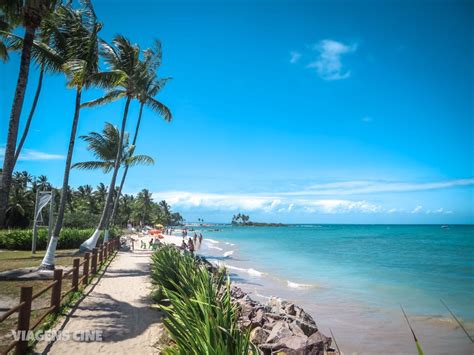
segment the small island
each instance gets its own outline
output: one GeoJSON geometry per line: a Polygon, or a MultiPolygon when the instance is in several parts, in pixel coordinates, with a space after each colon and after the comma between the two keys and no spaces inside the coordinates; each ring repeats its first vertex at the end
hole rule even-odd
{"type": "Polygon", "coordinates": [[[254,222],[250,221],[250,219],[249,215],[238,213],[237,215],[233,215],[233,217],[231,223],[234,226],[247,226],[268,227],[286,227],[287,225],[280,223],[272,223],[254,222]]]}

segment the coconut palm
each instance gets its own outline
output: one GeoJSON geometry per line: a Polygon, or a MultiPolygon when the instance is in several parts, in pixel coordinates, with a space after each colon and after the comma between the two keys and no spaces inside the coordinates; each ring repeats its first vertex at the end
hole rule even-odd
{"type": "MultiPolygon", "coordinates": [[[[9,0],[11,1],[1,1],[0,6],[2,22],[1,29],[8,29],[20,24],[24,27],[25,31],[23,41],[18,78],[9,120],[7,138],[0,187],[0,227],[4,225],[5,213],[7,207],[12,175],[15,163],[15,153],[18,133],[19,123],[25,95],[29,73],[33,43],[36,31],[44,18],[50,15],[55,6],[55,1],[49,0],[9,0]]],[[[6,48],[3,43],[0,49],[0,57],[6,58],[6,48]]]]}
{"type": "MultiPolygon", "coordinates": [[[[139,64],[142,68],[142,76],[137,85],[137,98],[140,104],[139,112],[132,144],[135,147],[142,118],[143,109],[145,105],[163,117],[165,121],[170,122],[172,118],[171,111],[163,104],[154,98],[161,90],[170,78],[158,79],[156,73],[157,70],[161,63],[162,55],[160,42],[156,41],[155,44],[155,50],[148,49],[145,53],[145,60],[139,64]]],[[[118,192],[118,196],[120,197],[128,172],[128,166],[126,166],[123,173],[118,192]]],[[[119,198],[115,199],[110,221],[113,222],[119,203],[119,198]]]]}
{"type": "Polygon", "coordinates": [[[46,191],[51,190],[52,186],[51,185],[48,181],[47,177],[45,175],[41,175],[35,180],[36,188],[40,191],[46,191]]]}
{"type": "Polygon", "coordinates": [[[114,167],[108,191],[107,197],[99,224],[92,236],[81,245],[81,250],[92,250],[95,246],[101,232],[105,228],[104,241],[108,241],[108,232],[106,228],[110,216],[109,211],[114,193],[116,180],[121,161],[121,154],[129,106],[132,99],[137,98],[136,84],[140,78],[141,73],[139,65],[138,67],[140,50],[137,45],[132,45],[129,40],[121,35],[117,35],[113,41],[113,46],[104,42],[102,54],[106,62],[109,66],[112,72],[120,72],[122,75],[119,85],[120,89],[115,89],[108,92],[102,97],[84,104],[83,106],[90,107],[105,104],[122,98],[126,99],[121,125],[119,142],[117,152],[114,163],[114,167]]]}
{"type": "MultiPolygon", "coordinates": [[[[106,123],[102,132],[102,134],[97,132],[92,132],[87,135],[79,137],[88,143],[88,150],[91,151],[97,160],[76,163],[71,167],[86,170],[100,169],[105,173],[110,172],[114,167],[115,158],[117,154],[117,150],[119,146],[120,133],[117,127],[110,123],[106,123]]],[[[146,155],[134,155],[134,147],[128,145],[128,133],[125,133],[122,149],[121,162],[122,166],[134,166],[140,164],[144,164],[149,165],[154,163],[154,160],[150,157],[146,155]]]]}
{"type": "Polygon", "coordinates": [[[97,20],[91,5],[81,10],[74,10],[69,6],[61,6],[58,12],[60,25],[53,35],[54,46],[65,60],[63,67],[68,80],[68,87],[76,89],[75,106],[69,142],[57,219],[53,230],[53,234],[41,267],[50,269],[54,267],[54,258],[58,237],[62,227],[67,199],[67,191],[76,135],[80,112],[82,92],[94,85],[104,87],[114,86],[121,76],[115,72],[99,73],[99,43],[98,34],[102,26],[97,20]]]}

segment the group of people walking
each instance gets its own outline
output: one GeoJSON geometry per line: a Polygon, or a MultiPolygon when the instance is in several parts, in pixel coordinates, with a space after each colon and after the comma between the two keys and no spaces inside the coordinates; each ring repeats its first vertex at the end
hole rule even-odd
{"type": "Polygon", "coordinates": [[[188,234],[188,233],[187,229],[183,229],[182,234],[183,239],[182,242],[180,249],[189,251],[192,254],[194,254],[195,250],[200,248],[203,238],[202,233],[199,233],[199,235],[195,232],[194,231],[193,238],[189,237],[188,238],[187,242],[186,243],[186,238],[188,234]]]}

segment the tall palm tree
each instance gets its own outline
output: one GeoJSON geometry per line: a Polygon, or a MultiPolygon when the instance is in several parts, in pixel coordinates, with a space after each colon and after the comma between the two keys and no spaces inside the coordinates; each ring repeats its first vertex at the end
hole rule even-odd
{"type": "MultiPolygon", "coordinates": [[[[51,42],[52,36],[58,24],[55,11],[51,16],[49,16],[42,21],[38,35],[36,40],[34,40],[32,50],[32,55],[39,67],[39,75],[35,93],[31,108],[27,119],[19,142],[15,152],[14,164],[16,164],[26,139],[40,96],[43,83],[44,74],[48,72],[53,73],[62,71],[62,65],[64,64],[64,60],[51,46],[51,42]]],[[[23,40],[10,35],[10,46],[11,48],[20,50],[23,45],[23,40]]]]}
{"type": "MultiPolygon", "coordinates": [[[[172,115],[170,109],[154,98],[162,89],[170,78],[158,79],[156,73],[161,63],[162,57],[161,45],[159,41],[155,41],[155,50],[149,49],[145,52],[145,60],[141,61],[139,65],[141,67],[142,73],[141,80],[138,80],[137,87],[137,98],[140,104],[139,112],[132,144],[135,147],[142,118],[143,109],[145,105],[163,117],[169,123],[172,119],[172,115]]],[[[118,196],[120,197],[128,172],[128,166],[126,166],[123,173],[118,192],[118,196]]],[[[119,202],[119,198],[115,198],[114,204],[110,220],[113,223],[119,202]]]]}
{"type": "Polygon", "coordinates": [[[114,167],[104,208],[97,228],[93,235],[81,245],[81,250],[92,250],[95,246],[101,232],[105,228],[104,241],[108,241],[108,231],[106,228],[110,216],[109,212],[112,200],[115,190],[115,185],[117,176],[121,161],[121,154],[125,129],[129,107],[131,100],[137,97],[136,84],[141,73],[138,67],[140,50],[137,45],[132,45],[129,40],[118,34],[113,41],[113,46],[104,42],[102,54],[113,73],[114,72],[119,72],[123,75],[119,84],[120,88],[110,91],[100,98],[84,104],[83,106],[91,107],[111,102],[122,98],[126,99],[121,126],[119,143],[114,163],[114,167]]]}
{"type": "MultiPolygon", "coordinates": [[[[0,185],[0,227],[4,226],[5,212],[7,207],[12,175],[15,163],[15,155],[20,117],[23,105],[27,84],[31,59],[31,54],[36,31],[44,17],[49,15],[55,7],[55,1],[47,0],[12,0],[0,2],[0,9],[2,12],[2,18],[3,28],[8,27],[4,24],[9,23],[11,28],[21,23],[25,29],[22,48],[18,78],[9,120],[7,139],[0,185]]],[[[5,46],[2,44],[1,54],[5,52],[5,46]]],[[[5,54],[0,55],[5,59],[5,54]]]]}
{"type": "Polygon", "coordinates": [[[105,87],[113,86],[120,78],[119,74],[114,72],[103,73],[99,72],[99,43],[98,34],[102,26],[97,20],[91,5],[83,9],[74,10],[69,6],[62,6],[59,10],[60,25],[53,35],[55,46],[65,59],[63,67],[68,79],[68,87],[76,89],[75,106],[69,142],[57,219],[53,231],[52,237],[48,246],[47,252],[40,267],[50,269],[54,268],[54,256],[59,235],[62,227],[67,199],[67,192],[77,129],[80,114],[82,91],[94,85],[105,87]]]}

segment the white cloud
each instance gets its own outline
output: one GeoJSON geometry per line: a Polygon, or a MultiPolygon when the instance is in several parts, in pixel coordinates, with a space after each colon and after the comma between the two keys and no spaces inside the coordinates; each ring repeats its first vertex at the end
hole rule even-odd
{"type": "Polygon", "coordinates": [[[307,68],[315,68],[318,74],[322,79],[330,81],[335,80],[341,80],[350,77],[352,71],[344,69],[341,59],[342,55],[348,54],[357,51],[357,44],[346,45],[344,43],[329,39],[325,39],[314,45],[313,49],[319,52],[318,58],[314,61],[308,64],[307,68]]]}
{"type": "Polygon", "coordinates": [[[474,185],[474,178],[469,178],[463,179],[432,182],[423,182],[419,183],[413,182],[368,181],[349,181],[329,183],[324,183],[314,184],[303,190],[299,191],[293,191],[280,193],[280,195],[289,196],[304,196],[351,195],[360,194],[383,193],[404,192],[430,190],[434,190],[462,186],[474,185]]]}
{"type": "Polygon", "coordinates": [[[283,199],[273,195],[258,195],[222,194],[178,191],[165,191],[152,194],[156,200],[164,199],[173,206],[186,209],[197,208],[202,208],[212,210],[233,210],[255,211],[259,210],[267,213],[274,212],[290,212],[294,210],[299,210],[311,213],[333,214],[354,212],[357,213],[375,213],[383,211],[383,207],[364,201],[358,201],[335,199],[283,199]]]}
{"type": "Polygon", "coordinates": [[[295,51],[291,51],[290,54],[290,63],[293,64],[297,63],[300,59],[302,55],[301,53],[295,51]]]}
{"type": "Polygon", "coordinates": [[[411,212],[412,214],[416,214],[421,212],[423,208],[423,206],[419,205],[415,207],[411,212]]]}
{"type": "MultiPolygon", "coordinates": [[[[66,158],[63,155],[47,153],[35,150],[27,149],[23,149],[18,159],[21,161],[27,161],[48,160],[58,160],[66,158]]],[[[5,148],[1,146],[0,151],[0,158],[4,158],[5,152],[5,148]]]]}

